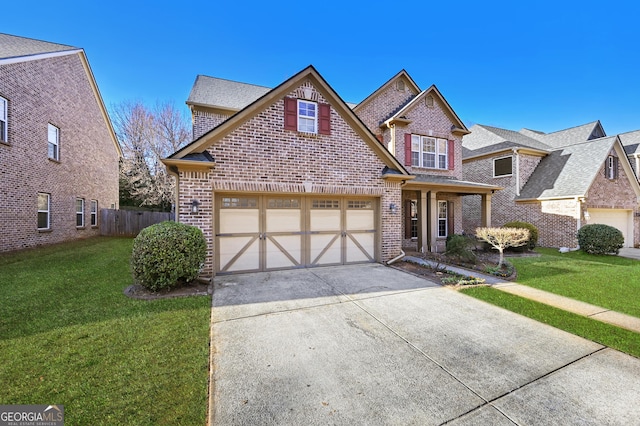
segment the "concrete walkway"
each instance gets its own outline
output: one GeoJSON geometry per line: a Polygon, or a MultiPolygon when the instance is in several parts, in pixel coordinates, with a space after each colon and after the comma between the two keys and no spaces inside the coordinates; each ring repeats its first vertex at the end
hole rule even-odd
{"type": "MultiPolygon", "coordinates": [[[[477,277],[484,278],[486,283],[490,284],[496,289],[515,295],[542,303],[573,313],[587,317],[619,327],[640,333],[640,318],[635,317],[583,302],[513,282],[503,280],[497,277],[462,268],[447,265],[444,269],[463,275],[471,275],[477,277]]],[[[619,255],[625,257],[640,259],[640,249],[626,248],[620,251],[619,255]]],[[[430,261],[412,256],[406,256],[404,260],[427,266],[435,266],[435,262],[430,261]]]]}

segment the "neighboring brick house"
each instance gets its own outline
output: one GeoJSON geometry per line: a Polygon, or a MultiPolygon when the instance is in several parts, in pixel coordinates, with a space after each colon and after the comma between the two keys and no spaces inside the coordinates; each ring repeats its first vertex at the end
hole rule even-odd
{"type": "MultiPolygon", "coordinates": [[[[471,129],[472,133],[463,137],[463,171],[465,178],[501,186],[505,188],[493,197],[492,216],[495,225],[501,225],[514,219],[533,223],[539,230],[539,245],[553,247],[577,247],[577,230],[586,224],[603,223],[619,228],[625,237],[625,246],[632,247],[640,242],[637,217],[640,188],[621,141],[623,135],[607,137],[599,121],[547,134],[526,129],[514,131],[476,124],[471,129]]],[[[479,200],[470,197],[465,199],[464,208],[465,227],[472,229],[479,225],[476,212],[479,207],[479,200]]]]}
{"type": "Polygon", "coordinates": [[[176,216],[178,221],[195,225],[203,230],[209,246],[203,275],[354,263],[387,261],[399,255],[404,243],[429,249],[443,248],[447,233],[461,230],[460,194],[483,194],[489,212],[490,193],[498,187],[461,181],[461,137],[467,130],[434,86],[421,92],[404,70],[354,108],[344,102],[311,65],[273,89],[198,75],[187,103],[192,110],[194,142],[162,161],[177,178],[176,216]],[[418,139],[416,147],[422,150],[412,173],[404,166],[405,152],[412,152],[411,131],[418,139]],[[422,216],[414,220],[407,214],[409,231],[405,232],[405,207],[422,216]]]}
{"type": "Polygon", "coordinates": [[[99,208],[116,208],[118,200],[118,162],[121,152],[84,51],[78,48],[5,34],[0,34],[0,194],[0,251],[7,251],[99,235],[99,208]]]}

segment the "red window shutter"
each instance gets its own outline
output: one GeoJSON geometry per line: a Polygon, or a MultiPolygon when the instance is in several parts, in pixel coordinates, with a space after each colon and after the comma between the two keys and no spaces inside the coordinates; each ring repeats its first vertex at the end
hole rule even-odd
{"type": "Polygon", "coordinates": [[[412,134],[408,133],[404,135],[405,143],[405,166],[410,166],[412,165],[411,158],[412,157],[411,152],[411,135],[412,134]]]}
{"type": "Polygon", "coordinates": [[[455,148],[454,140],[448,140],[448,150],[447,154],[448,158],[448,169],[452,171],[455,167],[455,160],[454,156],[455,148]]]}
{"type": "Polygon", "coordinates": [[[325,104],[321,103],[319,106],[319,134],[331,135],[331,108],[329,104],[325,104]]]}
{"type": "Polygon", "coordinates": [[[284,128],[287,130],[297,130],[297,100],[293,98],[285,97],[284,100],[284,128]]]}

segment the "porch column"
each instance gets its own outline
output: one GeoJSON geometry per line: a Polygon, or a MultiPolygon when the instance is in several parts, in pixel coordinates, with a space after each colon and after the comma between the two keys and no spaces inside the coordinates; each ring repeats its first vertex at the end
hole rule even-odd
{"type": "Polygon", "coordinates": [[[429,216],[428,220],[430,225],[429,228],[430,239],[429,240],[429,252],[437,252],[437,246],[436,246],[438,227],[438,215],[437,192],[433,191],[429,191],[429,216]]]}
{"type": "Polygon", "coordinates": [[[491,227],[491,198],[492,194],[488,193],[486,194],[482,194],[481,209],[481,215],[482,227],[491,227]]]}
{"type": "Polygon", "coordinates": [[[419,214],[418,219],[419,221],[418,250],[422,252],[429,250],[428,241],[429,243],[428,232],[429,227],[428,224],[428,210],[429,212],[428,203],[428,196],[429,192],[424,190],[420,190],[418,204],[419,202],[419,214]]]}

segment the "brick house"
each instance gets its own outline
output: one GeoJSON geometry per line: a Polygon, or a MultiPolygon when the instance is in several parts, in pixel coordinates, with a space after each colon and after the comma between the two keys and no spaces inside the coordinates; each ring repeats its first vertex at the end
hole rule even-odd
{"type": "MultiPolygon", "coordinates": [[[[499,226],[514,219],[533,223],[539,230],[539,245],[551,247],[577,247],[577,229],[586,224],[599,223],[611,225],[621,230],[625,238],[625,246],[632,247],[640,243],[639,226],[637,217],[640,187],[622,142],[623,136],[607,137],[600,121],[547,134],[526,129],[515,131],[482,125],[473,126],[470,134],[463,137],[464,178],[505,187],[493,197],[492,216],[494,223],[499,226]]],[[[472,229],[479,225],[478,217],[479,199],[468,196],[463,205],[465,227],[472,229]]]]}
{"type": "Polygon", "coordinates": [[[447,234],[462,230],[461,195],[478,194],[484,202],[485,221],[490,221],[490,195],[498,186],[461,181],[461,136],[468,131],[435,87],[422,91],[403,70],[357,105],[346,104],[311,65],[273,89],[204,76],[197,77],[187,102],[192,112],[194,141],[162,161],[177,179],[176,219],[203,229],[209,247],[203,275],[367,262],[382,262],[399,256],[403,246],[428,250],[443,249],[447,234]]]}
{"type": "Polygon", "coordinates": [[[118,162],[121,152],[84,51],[78,48],[0,33],[0,168],[2,175],[0,182],[0,251],[7,251],[99,235],[99,208],[116,207],[118,200],[118,162]]]}

